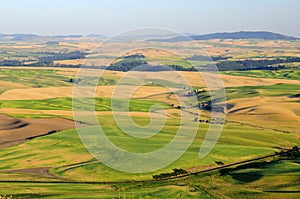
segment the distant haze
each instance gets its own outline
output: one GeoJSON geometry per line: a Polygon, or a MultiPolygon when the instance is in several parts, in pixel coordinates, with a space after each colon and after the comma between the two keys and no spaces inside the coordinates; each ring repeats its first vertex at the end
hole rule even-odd
{"type": "Polygon", "coordinates": [[[286,35],[300,37],[300,31],[299,21],[300,17],[300,1],[296,0],[246,0],[242,1],[236,0],[189,0],[185,1],[175,0],[153,0],[149,1],[127,0],[52,0],[28,0],[24,1],[20,0],[1,0],[0,22],[1,26],[0,33],[29,33],[46,35],[87,34],[102,34],[109,35],[116,34],[120,32],[141,27],[158,27],[172,29],[181,32],[187,33],[202,34],[216,32],[228,32],[244,30],[278,32],[286,35]]]}

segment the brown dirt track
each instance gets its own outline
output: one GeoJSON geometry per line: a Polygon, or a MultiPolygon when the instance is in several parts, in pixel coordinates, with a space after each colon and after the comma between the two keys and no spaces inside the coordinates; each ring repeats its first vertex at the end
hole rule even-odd
{"type": "Polygon", "coordinates": [[[46,135],[50,133],[54,133],[54,132],[68,129],[75,128],[75,125],[73,121],[59,118],[53,118],[31,119],[19,119],[13,118],[4,114],[0,114],[0,148],[11,146],[24,142],[35,137],[46,135]]]}

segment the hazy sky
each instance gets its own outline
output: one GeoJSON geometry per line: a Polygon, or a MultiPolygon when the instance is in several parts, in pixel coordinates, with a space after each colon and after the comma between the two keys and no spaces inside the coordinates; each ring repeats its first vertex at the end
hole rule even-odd
{"type": "Polygon", "coordinates": [[[300,15],[300,0],[180,0],[92,0],[0,0],[1,6],[0,17],[1,33],[31,33],[47,35],[66,34],[84,34],[95,33],[109,35],[136,28],[143,27],[159,27],[172,29],[186,33],[196,33],[200,34],[205,33],[226,31],[249,30],[264,30],[282,33],[293,36],[300,36],[300,27],[299,23],[300,15]]]}

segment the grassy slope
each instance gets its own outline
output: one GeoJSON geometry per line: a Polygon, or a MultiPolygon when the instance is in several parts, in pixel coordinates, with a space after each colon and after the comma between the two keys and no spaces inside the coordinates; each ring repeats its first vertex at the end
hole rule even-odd
{"type": "MultiPolygon", "coordinates": [[[[51,98],[53,99],[39,100],[2,100],[0,103],[0,107],[5,108],[23,108],[41,110],[72,110],[72,98],[51,98]]],[[[159,105],[165,108],[170,108],[167,104],[162,103],[151,100],[142,100],[132,99],[129,103],[129,107],[130,111],[139,111],[146,112],[150,109],[152,105],[159,105]]],[[[111,111],[111,98],[95,98],[95,111],[111,111]]],[[[79,99],[75,104],[81,105],[80,110],[84,110],[91,109],[91,104],[93,103],[93,99],[89,99],[83,98],[85,99],[79,99]]],[[[126,100],[122,99],[115,99],[118,104],[122,110],[122,105],[126,106],[126,100]]]]}
{"type": "Polygon", "coordinates": [[[284,79],[288,79],[299,80],[300,78],[300,69],[287,69],[285,70],[274,71],[266,70],[261,70],[243,71],[234,71],[222,72],[225,74],[240,76],[254,77],[259,78],[269,78],[284,79]]]}
{"type": "Polygon", "coordinates": [[[191,186],[187,183],[183,184],[175,183],[175,185],[156,184],[149,186],[144,186],[128,185],[123,187],[112,185],[95,185],[73,184],[63,184],[31,183],[27,184],[13,183],[5,184],[7,183],[0,183],[0,187],[5,187],[11,191],[0,190],[0,195],[11,195],[15,198],[56,198],[60,199],[65,198],[76,198],[80,199],[91,198],[104,198],[109,199],[113,198],[152,199],[175,198],[187,198],[196,199],[200,198],[206,199],[213,198],[203,191],[201,190],[196,190],[191,186]],[[34,191],[38,189],[38,193],[34,191]]]}
{"type": "MultiPolygon", "coordinates": [[[[35,139],[17,146],[7,148],[0,151],[0,169],[8,169],[29,168],[43,166],[51,166],[56,167],[51,172],[64,177],[76,180],[101,181],[137,179],[150,179],[153,173],[138,175],[131,175],[113,170],[99,163],[94,163],[84,164],[70,169],[65,165],[94,159],[81,143],[75,130],[68,130],[51,135],[35,139]]],[[[275,150],[274,147],[281,146],[291,146],[300,144],[295,134],[289,134],[229,123],[225,127],[219,142],[209,156],[200,160],[198,156],[199,149],[207,127],[207,124],[201,124],[197,137],[191,147],[182,157],[169,167],[155,173],[168,172],[174,167],[187,168],[196,167],[201,170],[201,166],[210,165],[215,165],[214,161],[232,162],[268,154],[275,150]]],[[[241,196],[250,197],[260,197],[265,195],[255,191],[255,187],[248,188],[244,188],[242,182],[239,189],[229,191],[223,189],[230,189],[226,185],[236,185],[241,182],[232,181],[228,176],[223,179],[217,176],[212,179],[204,177],[205,181],[191,182],[187,187],[162,185],[157,187],[129,189],[130,194],[143,198],[160,198],[164,196],[167,198],[173,198],[179,196],[186,198],[194,198],[204,197],[203,193],[198,186],[203,186],[207,181],[212,181],[210,186],[215,187],[209,192],[218,192],[215,190],[223,190],[222,196],[235,197],[241,196]],[[196,193],[190,193],[192,189],[197,189],[196,193]]],[[[71,185],[68,187],[57,185],[41,184],[39,187],[35,184],[30,185],[12,184],[5,184],[1,183],[2,188],[0,194],[24,193],[61,194],[54,197],[68,198],[74,189],[78,190],[78,197],[86,198],[86,194],[93,193],[93,196],[101,196],[109,198],[114,197],[118,197],[118,191],[114,188],[109,188],[98,185],[71,185]],[[31,187],[29,190],[24,187],[31,187]]],[[[111,140],[124,149],[135,151],[151,151],[161,147],[170,141],[174,135],[176,128],[177,120],[168,120],[167,126],[162,130],[161,134],[146,142],[126,136],[115,126],[110,115],[102,115],[99,119],[111,140]]],[[[298,90],[298,85],[292,85],[282,84],[280,85],[230,88],[228,93],[230,98],[241,98],[246,97],[250,94],[243,90],[257,91],[258,94],[264,96],[274,96],[289,95],[298,90]]],[[[47,109],[62,110],[71,109],[71,99],[65,98],[40,100],[24,101],[3,101],[1,106],[12,107],[30,107],[33,109],[47,109]]],[[[37,176],[17,174],[12,175],[0,173],[0,179],[12,179],[22,180],[26,179],[35,180],[42,180],[43,178],[37,176]]],[[[157,102],[150,100],[137,100],[132,102],[135,107],[147,102],[139,111],[147,111],[152,104],[157,102]]],[[[141,124],[149,122],[149,118],[143,117],[137,117],[133,119],[141,124]]],[[[107,98],[99,102],[99,107],[103,108],[108,107],[107,98]]],[[[49,82],[44,82],[41,86],[48,86],[49,82]]],[[[264,178],[271,183],[273,178],[264,178]]],[[[280,170],[285,170],[285,166],[277,168],[280,170]]],[[[300,172],[296,169],[293,175],[300,172]]],[[[23,82],[30,81],[24,78],[23,82]]],[[[287,181],[294,179],[288,178],[287,181]]],[[[19,73],[20,76],[25,75],[19,73]]]]}
{"type": "Polygon", "coordinates": [[[276,85],[272,85],[264,86],[265,85],[257,86],[252,86],[232,87],[226,88],[226,95],[227,99],[247,98],[252,97],[260,96],[261,97],[267,97],[286,96],[286,97],[291,96],[300,93],[300,85],[288,84],[274,84],[276,85]]]}
{"type": "Polygon", "coordinates": [[[41,87],[58,86],[56,87],[63,86],[71,86],[71,85],[68,81],[70,77],[57,74],[57,70],[37,70],[31,69],[27,70],[23,69],[9,69],[1,68],[0,70],[1,76],[1,80],[4,81],[12,82],[17,83],[31,87],[41,87]]]}
{"type": "MultiPolygon", "coordinates": [[[[68,130],[51,135],[35,139],[20,145],[3,149],[0,153],[0,161],[2,162],[0,169],[10,169],[27,168],[45,166],[51,166],[56,167],[52,172],[74,180],[109,181],[133,179],[151,179],[152,173],[139,175],[120,172],[111,169],[97,162],[86,164],[70,169],[66,165],[86,161],[93,159],[82,144],[75,130],[68,130]]],[[[233,162],[271,153],[274,151],[276,146],[289,146],[299,144],[299,140],[297,140],[293,134],[288,134],[272,131],[267,131],[245,126],[239,126],[231,124],[226,125],[222,134],[220,140],[210,155],[203,159],[198,159],[198,153],[201,146],[201,140],[204,138],[207,125],[201,124],[197,137],[188,151],[178,160],[170,166],[155,173],[167,172],[176,167],[183,168],[190,168],[208,165],[215,165],[214,161],[233,162]]],[[[105,116],[100,116],[99,120],[108,137],[118,146],[127,150],[141,152],[153,151],[163,146],[171,140],[175,134],[177,121],[171,120],[167,121],[167,125],[162,129],[161,133],[143,142],[139,139],[128,136],[119,130],[114,124],[112,116],[107,115],[105,116]]],[[[139,124],[144,120],[148,123],[148,118],[139,117],[139,124]]]]}
{"type": "Polygon", "coordinates": [[[265,166],[258,169],[248,169],[236,171],[227,175],[220,176],[219,172],[213,172],[209,174],[204,174],[197,176],[191,176],[187,178],[164,182],[157,182],[133,184],[104,185],[98,184],[60,184],[38,183],[0,183],[0,186],[4,188],[0,190],[0,195],[13,195],[14,198],[75,198],[139,198],[143,199],[172,198],[241,198],[265,199],[272,198],[278,199],[285,198],[295,199],[299,198],[299,176],[297,175],[299,171],[299,160],[288,160],[265,166]]]}

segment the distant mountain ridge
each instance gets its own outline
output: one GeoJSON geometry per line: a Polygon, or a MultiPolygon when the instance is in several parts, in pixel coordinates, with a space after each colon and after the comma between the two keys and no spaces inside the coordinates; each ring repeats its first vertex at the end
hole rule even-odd
{"type": "Polygon", "coordinates": [[[167,42],[176,42],[194,40],[201,40],[222,39],[253,39],[274,40],[299,40],[299,38],[288,36],[282,34],[264,31],[240,31],[238,32],[230,32],[216,33],[200,35],[185,36],[175,37],[167,39],[158,39],[154,40],[154,39],[147,41],[167,42]]]}
{"type": "Polygon", "coordinates": [[[59,41],[65,39],[70,39],[89,38],[97,38],[101,39],[106,37],[103,35],[98,34],[80,35],[59,35],[49,36],[45,35],[29,34],[0,34],[0,41],[10,41],[14,42],[21,41],[59,41]]]}
{"type": "MultiPolygon", "coordinates": [[[[146,41],[167,42],[176,42],[194,40],[200,40],[223,39],[252,39],[275,40],[299,40],[300,38],[288,36],[281,34],[271,32],[263,31],[241,31],[237,32],[228,32],[197,35],[189,33],[183,34],[184,36],[179,36],[175,37],[176,35],[169,34],[163,35],[139,35],[129,36],[129,38],[140,39],[149,39],[146,41]]],[[[51,36],[32,34],[0,34],[0,41],[10,41],[14,42],[19,41],[58,41],[66,39],[74,39],[74,40],[82,38],[93,39],[102,39],[107,37],[100,34],[76,35],[57,35],[51,36]]]]}

